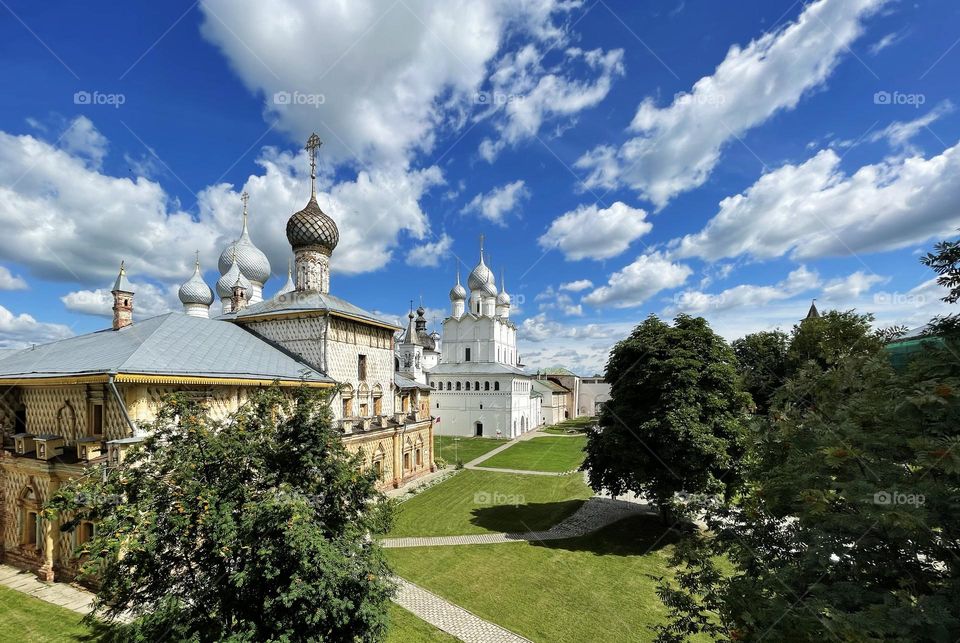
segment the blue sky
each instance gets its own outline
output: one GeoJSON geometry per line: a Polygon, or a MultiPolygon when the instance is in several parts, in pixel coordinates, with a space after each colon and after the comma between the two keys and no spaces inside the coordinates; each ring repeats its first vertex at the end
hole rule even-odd
{"type": "Polygon", "coordinates": [[[920,3],[890,0],[615,2],[545,0],[476,2],[364,1],[345,3],[205,0],[201,2],[125,3],[95,12],[78,3],[7,2],[0,9],[0,78],[5,88],[0,120],[0,346],[23,346],[104,327],[105,296],[121,258],[128,262],[141,318],[177,307],[176,287],[189,276],[196,249],[212,286],[219,252],[239,231],[240,191],[249,191],[252,235],[274,265],[268,295],[284,282],[289,249],[282,233],[288,215],[304,204],[309,192],[303,142],[314,129],[323,138],[320,204],[340,225],[342,241],[334,257],[333,292],[367,308],[398,316],[421,295],[433,317],[443,318],[458,259],[465,275],[477,261],[479,234],[516,303],[522,355],[531,367],[561,364],[589,374],[602,368],[608,348],[648,314],[700,313],[729,339],[755,330],[791,326],[816,297],[820,306],[875,312],[879,323],[917,325],[946,309],[917,256],[960,226],[960,103],[955,80],[960,62],[960,6],[946,0],[920,3]]]}

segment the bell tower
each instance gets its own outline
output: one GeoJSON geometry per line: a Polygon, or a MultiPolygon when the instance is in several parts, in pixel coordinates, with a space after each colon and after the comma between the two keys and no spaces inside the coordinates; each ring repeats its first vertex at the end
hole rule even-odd
{"type": "Polygon", "coordinates": [[[113,305],[113,330],[119,330],[132,324],[133,304],[134,292],[126,276],[125,268],[125,264],[122,260],[119,273],[111,292],[114,300],[113,305]]]}

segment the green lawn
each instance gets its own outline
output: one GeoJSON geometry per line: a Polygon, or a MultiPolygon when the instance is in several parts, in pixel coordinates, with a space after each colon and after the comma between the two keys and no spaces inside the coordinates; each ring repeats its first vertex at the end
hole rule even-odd
{"type": "Polygon", "coordinates": [[[458,459],[464,463],[468,463],[474,459],[500,446],[506,445],[507,440],[499,440],[491,438],[461,437],[454,443],[455,436],[434,436],[434,455],[445,460],[448,464],[455,465],[458,459]]]}
{"type": "Polygon", "coordinates": [[[648,627],[664,620],[666,611],[655,593],[656,583],[650,576],[669,575],[667,563],[674,538],[672,534],[665,535],[657,517],[640,516],[624,520],[585,537],[541,543],[516,543],[501,545],[436,547],[386,550],[391,565],[398,574],[485,618],[535,641],[553,642],[606,641],[649,641],[654,637],[648,627]]]}
{"type": "Polygon", "coordinates": [[[473,470],[465,470],[399,505],[394,528],[387,536],[433,536],[526,531],[545,529],[561,521],[579,508],[583,500],[593,495],[580,473],[563,476],[540,476],[473,470]]]}
{"type": "Polygon", "coordinates": [[[586,437],[539,437],[515,443],[513,446],[485,461],[479,466],[495,468],[544,471],[551,472],[564,472],[579,468],[584,458],[583,448],[586,444],[586,437]]]}
{"type": "Polygon", "coordinates": [[[391,602],[390,609],[390,626],[386,639],[386,643],[455,643],[457,639],[436,628],[415,616],[411,613],[391,602]]]}
{"type": "Polygon", "coordinates": [[[569,434],[572,432],[583,433],[587,427],[596,424],[597,418],[593,416],[585,416],[577,418],[566,420],[542,429],[540,430],[546,433],[557,434],[569,434]]]}
{"type": "MultiPolygon", "coordinates": [[[[0,641],[16,641],[20,643],[62,643],[68,641],[92,641],[98,638],[94,630],[80,624],[81,615],[0,585],[0,641]]],[[[451,643],[457,640],[391,602],[389,609],[390,625],[386,641],[390,643],[451,643]]]]}
{"type": "Polygon", "coordinates": [[[0,641],[16,641],[20,643],[33,643],[89,640],[93,633],[92,629],[80,624],[81,614],[59,607],[0,585],[0,641]]]}

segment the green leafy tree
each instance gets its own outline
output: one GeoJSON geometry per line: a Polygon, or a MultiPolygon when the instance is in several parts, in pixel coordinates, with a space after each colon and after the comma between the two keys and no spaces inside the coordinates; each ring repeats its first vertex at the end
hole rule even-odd
{"type": "Polygon", "coordinates": [[[374,472],[360,472],[360,459],[346,451],[323,397],[305,388],[297,390],[292,401],[275,388],[257,395],[234,416],[222,422],[212,421],[201,404],[176,395],[164,403],[144,442],[116,466],[95,470],[63,487],[47,510],[64,518],[63,530],[73,529],[80,520],[96,520],[97,534],[86,546],[84,573],[95,577],[99,583],[94,615],[114,621],[125,611],[136,619],[122,631],[123,640],[260,641],[375,641],[385,633],[386,604],[393,590],[383,553],[371,536],[389,526],[389,505],[377,491],[374,472]]]}
{"type": "Polygon", "coordinates": [[[794,326],[787,354],[787,375],[791,376],[809,361],[813,361],[823,369],[828,368],[847,356],[876,354],[884,345],[884,336],[880,332],[874,331],[872,325],[874,318],[872,314],[860,314],[853,311],[841,311],[831,310],[816,318],[808,319],[794,326]]]}
{"type": "Polygon", "coordinates": [[[743,380],[743,386],[751,395],[758,413],[766,413],[773,395],[783,383],[787,374],[787,351],[789,336],[779,329],[774,331],[766,331],[749,334],[734,341],[731,346],[737,358],[738,368],[743,380]]]}
{"type": "Polygon", "coordinates": [[[744,422],[751,399],[741,390],[733,352],[721,337],[715,334],[704,319],[680,314],[672,327],[652,315],[612,349],[604,377],[611,383],[611,398],[601,411],[598,430],[589,431],[584,466],[594,490],[606,489],[617,495],[630,491],[647,496],[660,507],[664,520],[670,522],[670,507],[676,493],[728,493],[738,484],[745,431],[744,422]]]}
{"type": "Polygon", "coordinates": [[[670,624],[660,629],[660,641],[678,641],[699,632],[718,640],[783,641],[956,641],[960,635],[960,379],[960,365],[955,357],[960,346],[954,342],[942,348],[930,345],[905,373],[896,373],[884,354],[847,356],[825,371],[810,362],[779,392],[770,415],[752,438],[742,494],[727,504],[702,504],[692,510],[704,512],[709,532],[685,540],[676,551],[677,581],[661,583],[660,595],[671,612],[670,624]]]}
{"type": "Polygon", "coordinates": [[[955,303],[960,301],[960,241],[954,240],[947,240],[936,244],[934,253],[929,253],[920,259],[921,263],[929,267],[938,274],[938,284],[948,289],[950,293],[941,299],[948,303],[955,303]]]}

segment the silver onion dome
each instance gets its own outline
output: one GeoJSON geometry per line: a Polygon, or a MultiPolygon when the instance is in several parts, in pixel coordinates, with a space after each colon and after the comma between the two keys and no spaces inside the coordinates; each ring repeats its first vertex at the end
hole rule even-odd
{"type": "Polygon", "coordinates": [[[509,306],[511,303],[511,299],[505,288],[505,281],[503,271],[501,271],[501,283],[500,292],[497,298],[497,304],[500,305],[509,306]]]}
{"type": "Polygon", "coordinates": [[[292,215],[286,225],[286,236],[293,250],[310,247],[316,247],[328,254],[332,254],[339,241],[339,230],[333,219],[323,212],[316,200],[316,195],[312,195],[306,207],[292,215]]]}
{"type": "MultiPolygon", "coordinates": [[[[494,277],[492,271],[486,265],[481,251],[480,261],[470,274],[468,278],[468,286],[471,291],[476,290],[481,290],[485,284],[489,284],[493,285],[494,277]]],[[[496,289],[494,285],[494,296],[496,289]]]]}
{"type": "Polygon", "coordinates": [[[245,288],[245,299],[250,300],[252,293],[252,285],[247,277],[243,275],[238,264],[235,260],[229,268],[226,273],[222,275],[216,284],[217,295],[222,299],[230,299],[233,295],[233,286],[239,282],[245,288]]]}
{"type": "Polygon", "coordinates": [[[242,232],[240,238],[226,247],[221,254],[218,263],[218,267],[221,274],[225,274],[229,269],[235,257],[241,271],[249,280],[264,284],[269,278],[271,274],[271,267],[265,254],[253,244],[248,231],[246,201],[244,207],[242,232]]]}
{"type": "Polygon", "coordinates": [[[214,298],[213,293],[210,288],[204,280],[201,273],[198,259],[195,265],[195,270],[192,276],[180,286],[178,293],[179,300],[184,304],[201,304],[207,306],[212,305],[214,298]]]}
{"type": "Polygon", "coordinates": [[[481,285],[479,290],[482,296],[487,297],[492,297],[496,298],[498,294],[497,289],[493,280],[491,280],[481,285]]]}
{"type": "Polygon", "coordinates": [[[459,301],[466,300],[467,296],[467,293],[464,287],[461,285],[459,267],[457,273],[457,278],[456,285],[450,290],[449,297],[451,301],[459,301]]]}

